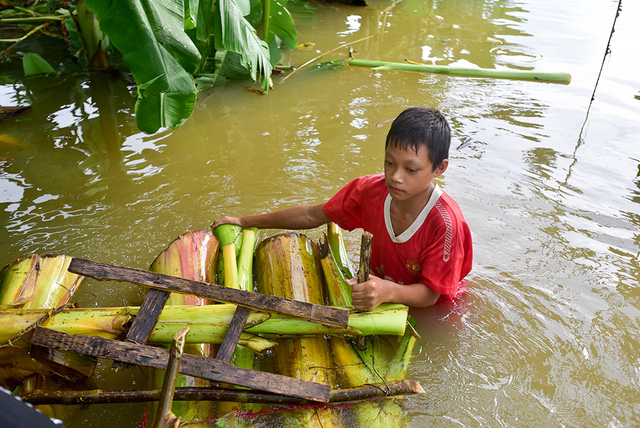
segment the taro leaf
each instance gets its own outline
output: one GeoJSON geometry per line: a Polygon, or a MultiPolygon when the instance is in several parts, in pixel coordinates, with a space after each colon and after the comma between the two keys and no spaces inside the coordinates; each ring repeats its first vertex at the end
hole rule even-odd
{"type": "Polygon", "coordinates": [[[180,126],[191,114],[195,100],[195,83],[185,67],[195,70],[201,58],[197,49],[183,29],[183,2],[179,0],[154,1],[150,0],[115,0],[107,2],[100,0],[87,0],[87,4],[92,8],[99,20],[102,31],[109,36],[111,42],[123,55],[123,59],[131,71],[139,87],[139,99],[136,105],[136,119],[141,130],[147,133],[153,133],[163,126],[174,128],[180,126]]]}
{"type": "Polygon", "coordinates": [[[244,12],[248,12],[251,8],[246,8],[246,3],[238,4],[240,0],[218,0],[214,17],[215,49],[234,51],[242,55],[242,65],[248,69],[253,80],[257,80],[259,73],[261,77],[263,89],[267,91],[269,87],[269,77],[272,71],[268,44],[258,37],[256,31],[244,17],[244,12]]]}
{"type": "Polygon", "coordinates": [[[24,72],[26,76],[32,76],[42,74],[52,74],[56,72],[47,61],[39,55],[35,53],[27,53],[23,55],[23,66],[24,72]]]}
{"type": "Polygon", "coordinates": [[[68,18],[64,20],[64,24],[66,29],[73,44],[75,45],[76,49],[82,47],[82,43],[79,38],[78,31],[78,30],[74,21],[72,18],[68,18]]]}

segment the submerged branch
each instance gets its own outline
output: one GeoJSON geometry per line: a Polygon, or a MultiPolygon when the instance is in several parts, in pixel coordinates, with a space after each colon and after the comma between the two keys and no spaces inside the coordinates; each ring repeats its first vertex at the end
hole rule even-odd
{"type": "Polygon", "coordinates": [[[371,35],[356,40],[351,42],[340,45],[327,51],[322,53],[308,61],[303,64],[294,70],[289,74],[279,81],[276,85],[280,85],[282,83],[298,71],[307,66],[320,59],[326,55],[333,52],[345,47],[355,44],[373,37],[376,35],[371,35]]]}
{"type": "MultiPolygon", "coordinates": [[[[146,402],[159,401],[161,393],[160,389],[150,389],[148,390],[94,390],[76,391],[72,390],[56,391],[37,390],[21,396],[23,400],[34,405],[47,404],[92,404],[146,402]]],[[[245,403],[284,404],[318,404],[310,401],[293,397],[263,392],[224,388],[198,387],[183,387],[176,388],[173,401],[227,401],[245,403]]],[[[366,385],[357,388],[341,389],[333,389],[330,394],[329,403],[334,403],[379,398],[391,396],[425,393],[419,382],[412,380],[403,380],[379,385],[366,385]]]]}

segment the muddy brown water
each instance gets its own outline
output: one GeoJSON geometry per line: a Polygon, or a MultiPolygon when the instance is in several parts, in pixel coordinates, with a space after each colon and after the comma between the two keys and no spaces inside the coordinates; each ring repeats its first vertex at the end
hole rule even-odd
{"type": "MultiPolygon", "coordinates": [[[[32,110],[0,124],[0,261],[3,265],[31,253],[61,253],[144,269],[180,233],[205,226],[221,214],[250,214],[303,203],[322,203],[355,176],[382,171],[383,145],[388,125],[377,126],[413,104],[444,109],[454,130],[449,168],[439,183],[460,204],[473,233],[475,256],[467,294],[453,305],[441,305],[419,315],[421,340],[415,349],[408,376],[421,382],[427,393],[404,402],[411,426],[637,426],[640,422],[639,278],[640,274],[640,189],[639,166],[640,104],[638,2],[624,2],[592,106],[588,109],[617,7],[617,1],[370,1],[368,7],[318,6],[312,19],[298,19],[299,42],[314,42],[313,48],[286,53],[282,61],[295,66],[339,45],[371,35],[375,36],[352,46],[358,58],[401,62],[405,59],[437,64],[570,72],[573,78],[569,85],[509,80],[467,78],[352,67],[303,69],[263,97],[245,89],[249,82],[231,82],[199,95],[195,112],[183,127],[146,136],[137,130],[133,114],[134,102],[124,81],[93,74],[57,79],[3,80],[0,85],[0,104],[32,103],[32,110]]],[[[137,426],[145,405],[129,404],[58,408],[68,426],[137,426]]],[[[77,298],[82,306],[117,306],[140,303],[143,293],[135,285],[89,282],[77,298]]],[[[147,381],[139,371],[113,374],[103,362],[96,382],[102,389],[144,387],[147,381]]],[[[356,260],[360,232],[347,233],[347,244],[356,260]]],[[[346,48],[322,59],[345,59],[346,48]]],[[[307,232],[318,239],[322,229],[307,232]]]]}

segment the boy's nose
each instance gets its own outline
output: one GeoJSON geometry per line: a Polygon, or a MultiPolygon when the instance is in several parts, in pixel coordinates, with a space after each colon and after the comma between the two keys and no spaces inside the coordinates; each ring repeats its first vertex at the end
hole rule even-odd
{"type": "Polygon", "coordinates": [[[401,183],[403,182],[403,177],[400,171],[396,170],[392,175],[392,178],[394,182],[401,183]]]}

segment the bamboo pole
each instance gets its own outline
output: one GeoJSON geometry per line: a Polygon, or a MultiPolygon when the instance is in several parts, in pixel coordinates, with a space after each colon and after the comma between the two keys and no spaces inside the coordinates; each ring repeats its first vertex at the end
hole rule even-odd
{"type": "MultiPolygon", "coordinates": [[[[22,400],[36,405],[45,404],[72,405],[105,404],[160,401],[161,389],[133,390],[99,390],[59,390],[55,391],[35,390],[21,396],[22,400]]],[[[282,404],[318,404],[310,401],[293,397],[263,392],[224,388],[195,387],[176,388],[173,398],[174,401],[227,401],[243,403],[282,404]]],[[[419,394],[425,392],[419,383],[413,380],[403,380],[383,384],[365,385],[357,388],[333,389],[330,394],[329,403],[334,403],[373,399],[390,396],[419,394]]]]}
{"type": "Polygon", "coordinates": [[[524,80],[566,84],[570,83],[571,77],[569,73],[559,72],[543,72],[523,70],[514,70],[478,68],[467,68],[435,65],[400,63],[357,59],[352,59],[349,64],[353,66],[371,67],[375,70],[392,70],[422,72],[452,75],[470,77],[524,80]]]}

